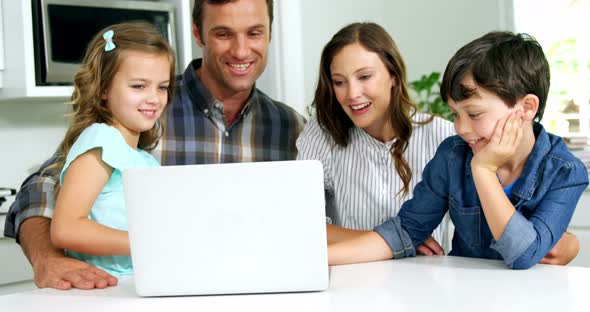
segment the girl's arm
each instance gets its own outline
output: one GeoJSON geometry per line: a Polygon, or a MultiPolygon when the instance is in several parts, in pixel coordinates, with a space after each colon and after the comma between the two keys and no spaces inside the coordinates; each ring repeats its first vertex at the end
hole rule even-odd
{"type": "Polygon", "coordinates": [[[70,165],[65,174],[57,200],[51,227],[51,241],[57,247],[82,253],[96,255],[130,255],[130,250],[127,231],[116,230],[87,219],[94,202],[108,181],[113,169],[102,161],[100,149],[92,149],[76,158],[70,165]]]}

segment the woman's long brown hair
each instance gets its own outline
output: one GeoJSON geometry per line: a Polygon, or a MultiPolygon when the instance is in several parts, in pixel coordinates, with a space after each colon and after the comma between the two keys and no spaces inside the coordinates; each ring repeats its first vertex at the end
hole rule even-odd
{"type": "Polygon", "coordinates": [[[408,146],[408,142],[413,130],[412,118],[416,111],[416,107],[410,98],[408,91],[405,65],[398,49],[394,41],[382,27],[374,23],[353,23],[339,30],[326,45],[322,51],[320,65],[320,75],[313,102],[317,115],[319,125],[330,134],[337,145],[344,147],[348,146],[349,131],[353,124],[336,99],[330,72],[330,66],[335,55],[348,45],[358,43],[368,50],[377,54],[385,65],[391,76],[395,78],[396,85],[391,89],[390,102],[388,109],[389,121],[397,139],[393,144],[390,151],[394,160],[395,168],[403,183],[403,187],[398,193],[406,197],[409,192],[409,185],[412,174],[412,170],[403,155],[408,146]]]}
{"type": "MultiPolygon", "coordinates": [[[[109,26],[94,36],[88,46],[80,68],[74,79],[74,89],[70,102],[72,109],[70,125],[57,151],[57,162],[45,168],[40,175],[50,172],[57,174],[58,179],[66,161],[66,157],[72,146],[83,131],[94,123],[112,124],[113,117],[101,95],[107,91],[124,58],[124,52],[129,50],[167,56],[170,61],[170,82],[168,90],[168,104],[172,99],[174,90],[175,66],[175,59],[174,52],[168,43],[152,25],[144,22],[128,22],[109,26]],[[105,51],[106,42],[102,34],[108,30],[113,30],[114,34],[112,40],[117,47],[110,51],[105,51]]],[[[145,150],[152,150],[157,144],[164,128],[165,108],[155,125],[152,129],[142,132],[139,137],[138,148],[145,150]]],[[[59,183],[56,183],[54,197],[59,193],[59,183]]]]}

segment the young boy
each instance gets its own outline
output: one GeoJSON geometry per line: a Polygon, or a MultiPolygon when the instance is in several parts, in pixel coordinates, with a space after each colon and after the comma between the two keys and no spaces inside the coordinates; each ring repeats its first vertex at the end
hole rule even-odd
{"type": "Polygon", "coordinates": [[[588,185],[588,172],[582,163],[570,153],[561,138],[546,132],[539,122],[542,117],[550,84],[549,67],[541,47],[535,40],[527,35],[504,32],[492,32],[467,44],[456,53],[446,67],[440,93],[455,115],[454,124],[458,135],[446,139],[424,170],[423,179],[415,188],[413,198],[404,203],[397,217],[388,220],[371,231],[329,246],[329,264],[371,261],[415,255],[415,247],[424,242],[448,210],[455,227],[451,255],[503,260],[512,269],[528,269],[541,260],[565,232],[581,194],[588,185]]]}

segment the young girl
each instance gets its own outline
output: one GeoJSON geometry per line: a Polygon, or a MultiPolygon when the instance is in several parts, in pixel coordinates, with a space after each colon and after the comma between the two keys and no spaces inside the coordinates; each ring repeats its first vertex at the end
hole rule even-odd
{"type": "Polygon", "coordinates": [[[416,255],[414,247],[424,241],[448,211],[455,226],[451,255],[503,260],[508,267],[515,269],[526,269],[539,262],[555,245],[564,234],[581,194],[588,184],[588,173],[583,164],[569,152],[562,139],[546,132],[540,124],[533,120],[541,120],[549,88],[549,67],[541,47],[535,40],[525,35],[502,32],[494,32],[477,39],[460,49],[448,63],[441,87],[441,94],[455,115],[454,124],[458,135],[445,140],[424,170],[422,181],[414,188],[414,197],[404,203],[397,217],[389,219],[369,232],[358,232],[351,239],[329,245],[329,260],[331,264],[371,261],[416,255]]]}
{"type": "MultiPolygon", "coordinates": [[[[414,185],[421,179],[422,169],[433,156],[439,144],[446,138],[454,133],[451,122],[418,112],[409,96],[404,62],[394,41],[381,26],[373,23],[354,23],[338,31],[322,50],[319,80],[313,102],[318,114],[308,122],[297,142],[298,159],[316,159],[322,162],[324,169],[326,200],[326,213],[334,225],[357,230],[370,230],[387,219],[397,214],[404,200],[411,197],[414,185]]],[[[425,254],[442,254],[442,250],[436,241],[429,239],[419,250],[425,254]]],[[[330,243],[346,238],[346,231],[339,231],[337,227],[330,226],[330,243]]],[[[438,242],[442,242],[442,230],[437,230],[434,234],[438,242]]]]}
{"type": "Polygon", "coordinates": [[[73,120],[58,151],[61,158],[55,167],[61,172],[55,211],[51,225],[51,237],[53,244],[66,250],[67,255],[86,261],[115,275],[132,273],[122,181],[122,171],[130,167],[159,166],[158,162],[146,151],[155,147],[161,134],[163,112],[172,95],[174,76],[174,53],[164,38],[148,23],[124,23],[111,26],[98,33],[89,44],[80,70],[75,77],[72,99],[73,105],[73,120]]]}

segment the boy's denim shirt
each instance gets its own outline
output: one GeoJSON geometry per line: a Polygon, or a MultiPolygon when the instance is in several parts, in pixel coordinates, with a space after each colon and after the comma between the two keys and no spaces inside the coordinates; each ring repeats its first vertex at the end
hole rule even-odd
{"type": "Polygon", "coordinates": [[[473,155],[471,148],[458,136],[447,138],[439,147],[434,157],[426,166],[423,173],[423,179],[414,189],[413,198],[405,202],[397,216],[374,228],[387,242],[394,252],[394,259],[415,255],[415,247],[424,242],[439,223],[448,210],[455,227],[451,255],[492,259],[503,259],[506,265],[514,269],[527,269],[539,262],[557,242],[565,231],[571,219],[578,200],[588,184],[588,172],[582,162],[571,154],[560,137],[547,133],[539,123],[533,125],[536,141],[522,173],[515,183],[510,196],[510,200],[516,209],[499,240],[494,240],[482,210],[473,179],[470,166],[473,155]]]}

